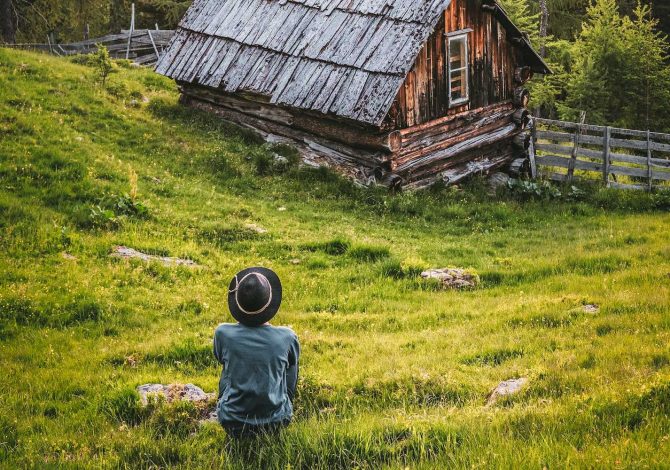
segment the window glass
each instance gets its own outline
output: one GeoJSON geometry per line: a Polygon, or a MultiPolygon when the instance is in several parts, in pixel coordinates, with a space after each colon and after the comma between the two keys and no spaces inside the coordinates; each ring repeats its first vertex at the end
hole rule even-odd
{"type": "Polygon", "coordinates": [[[468,101],[468,48],[467,35],[462,35],[448,38],[449,62],[448,60],[449,72],[449,81],[450,105],[456,105],[468,101]]]}

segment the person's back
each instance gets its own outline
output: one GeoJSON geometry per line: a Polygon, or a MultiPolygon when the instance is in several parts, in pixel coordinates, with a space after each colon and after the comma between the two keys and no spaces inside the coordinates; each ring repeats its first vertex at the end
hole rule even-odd
{"type": "Polygon", "coordinates": [[[289,328],[266,325],[252,327],[241,324],[222,324],[216,329],[214,337],[214,352],[218,361],[224,366],[219,385],[220,400],[218,404],[218,420],[224,423],[240,423],[248,425],[258,425],[283,422],[291,418],[293,409],[292,404],[297,380],[298,340],[294,332],[289,328]]]}
{"type": "Polygon", "coordinates": [[[267,268],[249,268],[238,273],[229,286],[228,304],[232,315],[240,323],[234,324],[221,324],[215,330],[213,347],[215,357],[223,366],[219,386],[219,398],[217,406],[218,420],[230,435],[234,437],[277,429],[289,423],[293,412],[293,402],[298,376],[299,346],[296,334],[289,328],[271,326],[268,322],[276,313],[281,302],[281,284],[276,274],[267,268]]]}

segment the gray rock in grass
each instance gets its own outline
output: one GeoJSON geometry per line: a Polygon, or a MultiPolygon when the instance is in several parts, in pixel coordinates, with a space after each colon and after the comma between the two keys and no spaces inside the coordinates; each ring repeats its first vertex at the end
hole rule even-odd
{"type": "Polygon", "coordinates": [[[200,423],[213,422],[217,421],[216,393],[208,393],[193,384],[176,384],[145,384],[137,387],[141,402],[144,406],[148,405],[150,397],[163,397],[167,403],[172,403],[178,401],[189,401],[198,404],[202,411],[200,415],[201,416],[200,423]]]}
{"type": "Polygon", "coordinates": [[[163,396],[168,403],[179,401],[186,401],[199,402],[211,400],[217,397],[215,393],[206,393],[201,388],[189,383],[187,384],[146,384],[138,386],[137,388],[142,404],[147,405],[150,396],[163,396]]]}
{"type": "Polygon", "coordinates": [[[599,312],[599,306],[595,304],[585,304],[587,305],[583,305],[583,311],[586,313],[594,314],[599,312]]]}
{"type": "Polygon", "coordinates": [[[524,377],[515,379],[511,379],[504,381],[500,382],[493,390],[490,394],[487,400],[487,405],[493,404],[499,397],[504,396],[515,394],[519,392],[528,381],[528,379],[524,377]]]}
{"type": "Polygon", "coordinates": [[[195,267],[200,266],[192,260],[186,259],[162,256],[150,255],[125,246],[115,246],[110,256],[112,257],[129,259],[131,258],[140,259],[144,261],[157,261],[167,266],[180,266],[195,267]]]}
{"type": "Polygon", "coordinates": [[[421,277],[427,279],[431,278],[439,280],[445,288],[469,288],[474,287],[479,284],[479,277],[475,274],[460,268],[442,268],[438,269],[431,269],[421,273],[421,277]]]}

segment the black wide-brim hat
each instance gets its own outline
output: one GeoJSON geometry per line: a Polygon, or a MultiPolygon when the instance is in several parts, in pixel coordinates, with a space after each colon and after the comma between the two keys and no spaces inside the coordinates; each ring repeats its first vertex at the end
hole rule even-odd
{"type": "Polygon", "coordinates": [[[269,269],[261,267],[251,267],[238,272],[229,284],[228,303],[231,314],[238,322],[247,326],[260,326],[273,318],[279,309],[282,297],[282,288],[280,280],[276,273],[269,269]]]}

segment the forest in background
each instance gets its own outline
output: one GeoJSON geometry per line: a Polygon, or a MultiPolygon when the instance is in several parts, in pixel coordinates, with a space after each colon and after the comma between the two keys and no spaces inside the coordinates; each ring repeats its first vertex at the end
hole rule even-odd
{"type": "MultiPolygon", "coordinates": [[[[536,115],[574,121],[579,120],[582,112],[586,112],[586,123],[670,132],[670,114],[665,111],[666,103],[670,102],[670,68],[668,35],[670,31],[670,3],[659,0],[499,0],[510,15],[546,58],[555,74],[533,81],[531,86],[532,104],[536,115]]],[[[46,42],[47,35],[56,43],[83,39],[86,30],[92,38],[129,27],[131,0],[0,0],[0,35],[3,42],[46,42]]],[[[142,28],[173,29],[190,4],[191,0],[136,0],[136,26],[142,28]]]]}

